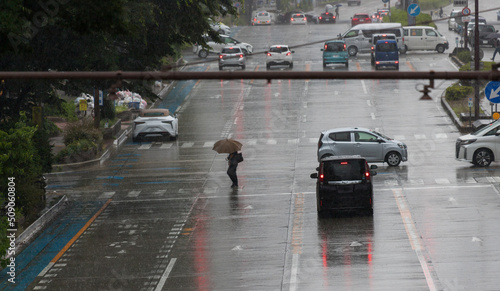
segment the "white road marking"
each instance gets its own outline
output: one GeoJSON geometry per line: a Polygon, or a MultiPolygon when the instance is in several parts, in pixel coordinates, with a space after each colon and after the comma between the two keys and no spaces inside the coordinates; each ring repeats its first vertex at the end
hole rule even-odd
{"type": "Polygon", "coordinates": [[[273,145],[277,144],[277,140],[273,139],[268,139],[267,142],[268,145],[273,145]]]}
{"type": "Polygon", "coordinates": [[[375,120],[376,118],[374,113],[369,114],[371,115],[372,120],[375,120]]]}
{"type": "Polygon", "coordinates": [[[216,141],[207,141],[209,142],[205,142],[203,146],[204,147],[213,147],[213,146],[215,142],[216,141]]]}
{"type": "Polygon", "coordinates": [[[193,147],[194,143],[195,142],[186,142],[180,147],[184,148],[188,148],[193,147]]]}
{"type": "Polygon", "coordinates": [[[415,139],[419,140],[422,139],[426,139],[426,138],[425,134],[416,134],[414,135],[415,139]]]}
{"type": "Polygon", "coordinates": [[[403,135],[396,135],[395,134],[394,139],[400,141],[405,140],[405,136],[403,135]]]}
{"type": "Polygon", "coordinates": [[[368,94],[368,93],[364,80],[361,80],[361,82],[364,94],[368,94]]]}
{"type": "Polygon", "coordinates": [[[445,133],[438,133],[440,134],[435,134],[435,138],[440,139],[445,139],[447,138],[447,134],[445,133]]]}
{"type": "Polygon", "coordinates": [[[291,278],[290,276],[290,291],[295,291],[297,288],[297,282],[298,264],[299,254],[293,254],[292,257],[291,278]]]}
{"type": "Polygon", "coordinates": [[[168,149],[172,147],[172,143],[167,143],[169,144],[162,144],[160,147],[160,149],[168,149]]]}
{"type": "Polygon", "coordinates": [[[112,196],[116,193],[114,191],[112,192],[105,192],[100,195],[97,199],[108,199],[112,197],[114,197],[112,196]]]}
{"type": "Polygon", "coordinates": [[[45,276],[45,275],[48,271],[49,270],[51,269],[54,264],[53,262],[50,262],[39,274],[38,276],[41,277],[45,276]]]}
{"type": "Polygon", "coordinates": [[[138,197],[141,192],[142,191],[130,191],[127,195],[127,197],[131,198],[138,197]]]}
{"type": "Polygon", "coordinates": [[[142,145],[137,149],[143,150],[148,149],[150,149],[152,145],[153,144],[144,144],[142,145]]]}
{"type": "Polygon", "coordinates": [[[158,284],[155,289],[155,291],[159,291],[162,290],[170,273],[171,272],[176,261],[176,258],[172,258],[169,263],[158,284]]]}

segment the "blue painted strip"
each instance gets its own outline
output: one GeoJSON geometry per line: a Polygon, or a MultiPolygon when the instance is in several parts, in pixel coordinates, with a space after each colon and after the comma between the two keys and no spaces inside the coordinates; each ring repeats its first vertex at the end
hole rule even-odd
{"type": "Polygon", "coordinates": [[[141,156],[141,154],[129,153],[127,154],[118,154],[117,157],[121,157],[134,156],[141,156]]]}
{"type": "Polygon", "coordinates": [[[102,186],[111,186],[115,187],[121,185],[117,183],[103,183],[102,186]]]}
{"type": "Polygon", "coordinates": [[[175,168],[157,168],[147,169],[150,170],[180,170],[185,168],[176,167],[178,168],[173,167],[175,168]]]}
{"type": "Polygon", "coordinates": [[[122,161],[137,161],[137,159],[132,159],[125,158],[121,159],[115,159],[111,160],[114,162],[117,161],[115,162],[122,161]]]}
{"type": "Polygon", "coordinates": [[[95,179],[101,180],[106,179],[110,179],[123,180],[124,178],[125,177],[117,176],[109,176],[105,177],[98,177],[95,179]]]}
{"type": "Polygon", "coordinates": [[[71,188],[75,186],[77,184],[75,183],[71,184],[65,185],[47,185],[47,187],[45,188],[49,189],[64,188],[71,188]]]}
{"type": "Polygon", "coordinates": [[[73,203],[69,212],[57,219],[30,244],[19,254],[16,254],[16,283],[12,284],[7,281],[8,277],[6,268],[0,272],[0,290],[25,290],[58,253],[76,234],[86,223],[103,205],[104,201],[93,201],[84,203],[76,202],[73,203]]]}
{"type": "MultiPolygon", "coordinates": [[[[162,101],[157,108],[168,109],[173,114],[182,103],[189,94],[193,88],[197,81],[198,80],[187,80],[185,81],[178,81],[175,87],[171,90],[167,96],[164,96],[162,101]]],[[[190,71],[205,71],[206,67],[200,67],[189,67],[185,70],[190,71]]]]}

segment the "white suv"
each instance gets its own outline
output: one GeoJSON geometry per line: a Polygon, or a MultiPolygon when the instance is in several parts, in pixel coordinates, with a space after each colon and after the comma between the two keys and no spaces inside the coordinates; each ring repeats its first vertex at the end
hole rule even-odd
{"type": "Polygon", "coordinates": [[[244,70],[246,66],[246,58],[240,47],[236,46],[233,47],[224,47],[219,54],[219,70],[224,70],[222,69],[226,66],[238,66],[242,68],[244,70]]]}
{"type": "Polygon", "coordinates": [[[495,161],[496,157],[500,157],[500,147],[497,146],[500,144],[500,120],[499,120],[481,128],[473,133],[459,137],[456,142],[456,159],[458,160],[471,162],[475,165],[482,167],[490,166],[491,162],[495,161]]]}
{"type": "Polygon", "coordinates": [[[208,35],[204,35],[203,37],[208,45],[209,49],[205,48],[198,44],[193,44],[193,53],[197,55],[202,58],[206,58],[209,54],[209,53],[218,54],[224,47],[229,46],[237,46],[241,47],[242,51],[246,55],[252,54],[253,50],[253,46],[247,43],[241,42],[229,36],[225,35],[219,35],[222,41],[221,43],[217,43],[211,39],[208,35]]]}

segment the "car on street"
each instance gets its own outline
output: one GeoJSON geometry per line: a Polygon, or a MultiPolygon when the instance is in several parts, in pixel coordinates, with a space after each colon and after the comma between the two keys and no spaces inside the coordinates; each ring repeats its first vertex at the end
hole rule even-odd
{"type": "Polygon", "coordinates": [[[217,22],[210,19],[209,18],[209,22],[211,29],[212,29],[218,33],[221,34],[226,35],[230,35],[231,33],[231,28],[223,23],[221,22],[217,22]]]}
{"type": "Polygon", "coordinates": [[[367,13],[356,13],[351,19],[351,25],[354,26],[360,24],[369,23],[373,22],[372,21],[369,14],[367,13]]]}
{"type": "Polygon", "coordinates": [[[306,17],[308,23],[313,23],[317,24],[318,22],[319,17],[315,14],[308,13],[304,13],[304,14],[306,17]]]}
{"type": "Polygon", "coordinates": [[[230,46],[240,46],[245,55],[252,54],[253,50],[253,46],[247,43],[241,42],[229,36],[225,35],[219,35],[222,42],[215,42],[208,34],[203,36],[209,48],[202,47],[200,44],[193,44],[193,53],[197,55],[202,58],[206,58],[210,53],[217,54],[221,51],[223,47],[230,46]]]}
{"type": "Polygon", "coordinates": [[[459,17],[462,17],[462,11],[460,10],[452,10],[448,19],[448,30],[452,31],[456,31],[457,27],[457,20],[455,20],[459,17]]]}
{"type": "Polygon", "coordinates": [[[278,65],[285,65],[290,67],[288,68],[293,68],[293,55],[294,51],[291,51],[288,45],[272,45],[266,53],[266,68],[270,70],[271,66],[278,65]]]}
{"type": "Polygon", "coordinates": [[[303,25],[307,24],[307,19],[305,15],[300,13],[295,13],[297,14],[292,14],[290,19],[290,23],[293,25],[299,24],[303,24],[303,25]]]}
{"type": "Polygon", "coordinates": [[[378,40],[373,47],[373,51],[374,59],[373,63],[375,67],[375,71],[383,67],[392,67],[399,71],[399,55],[397,43],[395,39],[384,39],[382,40],[378,40]]]}
{"type": "Polygon", "coordinates": [[[266,11],[260,11],[262,12],[257,12],[254,17],[252,23],[254,25],[271,25],[272,21],[270,13],[266,11]]]}
{"type": "Polygon", "coordinates": [[[345,41],[341,40],[332,40],[324,42],[324,47],[320,50],[324,53],[322,53],[323,67],[327,67],[327,65],[332,64],[336,64],[340,63],[345,65],[345,68],[349,66],[348,58],[349,60],[349,54],[348,54],[345,41]]]}
{"type": "Polygon", "coordinates": [[[327,212],[332,211],[348,211],[359,210],[364,211],[369,215],[373,215],[373,190],[372,177],[376,175],[376,165],[369,166],[367,160],[359,155],[346,155],[342,156],[332,156],[321,159],[315,173],[310,174],[311,179],[316,179],[316,204],[318,217],[324,217],[327,212]]]}
{"type": "Polygon", "coordinates": [[[219,70],[223,70],[224,67],[229,66],[236,66],[240,67],[243,71],[246,67],[246,58],[242,50],[239,46],[233,46],[229,47],[224,47],[219,54],[219,61],[218,59],[219,70]]]}
{"type": "Polygon", "coordinates": [[[336,22],[336,18],[334,14],[330,12],[323,12],[319,17],[319,22],[320,24],[325,23],[332,23],[332,24],[336,22]]]}
{"type": "Polygon", "coordinates": [[[369,162],[377,162],[386,163],[390,166],[397,166],[402,162],[407,161],[408,154],[407,147],[404,143],[390,138],[382,134],[372,130],[364,128],[340,128],[332,129],[321,132],[318,143],[317,156],[318,162],[324,158],[329,156],[352,155],[360,155],[365,158],[369,162]]]}
{"type": "Polygon", "coordinates": [[[135,142],[141,140],[145,138],[156,137],[168,137],[172,140],[178,139],[178,121],[177,117],[170,115],[169,109],[144,109],[139,112],[139,116],[135,118],[133,122],[133,129],[132,140],[135,142]]]}
{"type": "MultiPolygon", "coordinates": [[[[490,38],[488,35],[493,34],[498,32],[494,26],[492,25],[486,25],[480,24],[478,26],[479,34],[478,38],[479,40],[479,45],[482,46],[490,46],[495,47],[496,45],[496,39],[498,38],[490,38]]],[[[475,36],[475,29],[473,29],[470,34],[469,41],[472,46],[474,46],[475,36]]]]}
{"type": "Polygon", "coordinates": [[[497,21],[500,21],[500,11],[498,11],[497,14],[497,21]]]}
{"type": "Polygon", "coordinates": [[[349,0],[347,1],[348,5],[348,6],[355,5],[360,6],[361,4],[361,0],[349,0]]]}
{"type": "Polygon", "coordinates": [[[455,157],[457,160],[470,162],[475,165],[481,167],[487,167],[493,162],[499,159],[500,155],[500,120],[498,120],[480,128],[471,134],[460,136],[456,141],[455,149],[456,149],[455,157]]]}

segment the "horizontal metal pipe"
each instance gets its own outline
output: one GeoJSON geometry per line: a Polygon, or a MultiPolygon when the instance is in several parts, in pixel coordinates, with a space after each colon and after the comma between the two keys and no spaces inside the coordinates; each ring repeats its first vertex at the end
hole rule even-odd
{"type": "Polygon", "coordinates": [[[180,72],[176,71],[172,72],[148,71],[113,71],[91,72],[36,72],[20,71],[0,72],[0,79],[105,79],[128,79],[151,80],[191,80],[195,79],[216,80],[224,79],[228,80],[233,79],[262,79],[266,80],[281,79],[439,79],[450,80],[457,79],[480,80],[491,80],[496,81],[500,80],[500,72],[495,70],[490,71],[472,71],[466,72],[446,71],[436,72],[432,71],[424,72],[405,72],[399,71],[375,72],[323,71],[281,71],[277,72],[263,71],[233,71],[211,72],[180,72]]]}

